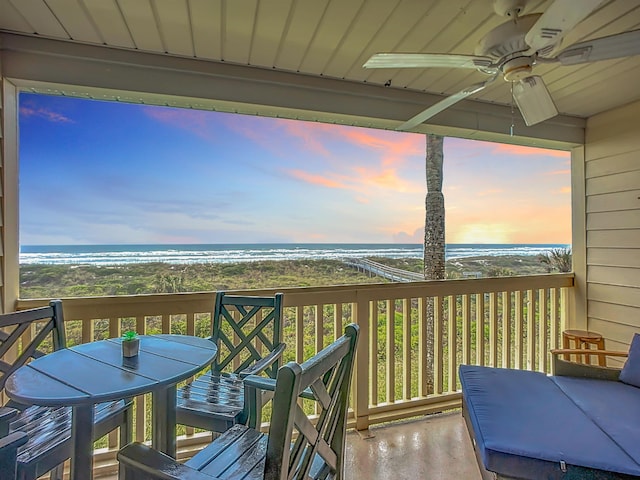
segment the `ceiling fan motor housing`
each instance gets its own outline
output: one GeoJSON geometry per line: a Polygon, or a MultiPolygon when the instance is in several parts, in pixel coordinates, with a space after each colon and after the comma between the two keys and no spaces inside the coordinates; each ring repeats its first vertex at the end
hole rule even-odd
{"type": "Polygon", "coordinates": [[[525,36],[527,33],[540,17],[541,13],[537,13],[519,17],[514,21],[508,21],[496,27],[483,37],[478,44],[475,50],[475,54],[479,56],[487,56],[499,60],[519,52],[525,52],[530,49],[525,40],[525,36]]]}
{"type": "Polygon", "coordinates": [[[504,63],[501,67],[504,80],[510,82],[518,81],[530,76],[532,71],[532,62],[530,57],[523,56],[511,59],[504,63]]]}

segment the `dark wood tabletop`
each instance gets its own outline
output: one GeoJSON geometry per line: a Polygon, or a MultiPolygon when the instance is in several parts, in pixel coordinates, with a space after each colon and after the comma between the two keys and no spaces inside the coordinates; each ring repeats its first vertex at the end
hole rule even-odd
{"type": "Polygon", "coordinates": [[[122,357],[121,338],[88,343],[57,351],[40,358],[20,368],[7,379],[5,390],[10,398],[22,404],[48,406],[73,406],[72,433],[74,440],[74,457],[72,461],[72,479],[91,479],[92,469],[92,452],[93,406],[98,403],[134,396],[149,392],[153,394],[153,420],[152,443],[156,448],[175,457],[175,387],[177,383],[195,374],[213,361],[217,352],[215,344],[209,340],[197,337],[178,335],[140,336],[140,353],[136,357],[126,358],[122,357]]]}

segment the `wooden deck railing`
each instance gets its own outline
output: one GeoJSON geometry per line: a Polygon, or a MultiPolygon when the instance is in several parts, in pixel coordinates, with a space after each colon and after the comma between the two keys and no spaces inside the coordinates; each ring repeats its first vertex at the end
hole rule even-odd
{"type": "MultiPolygon", "coordinates": [[[[458,366],[463,363],[548,371],[549,350],[559,346],[559,336],[568,316],[573,284],[573,274],[549,275],[404,283],[275,289],[242,291],[251,294],[272,294],[279,291],[284,293],[286,358],[302,361],[321,349],[340,335],[346,323],[359,323],[361,334],[351,398],[353,414],[352,425],[363,430],[376,423],[439,411],[460,406],[458,366]],[[433,331],[433,343],[427,340],[433,331]],[[430,358],[433,368],[427,368],[430,358]]],[[[124,296],[63,299],[69,344],[117,336],[127,329],[134,329],[141,333],[178,333],[208,335],[214,292],[124,296]]],[[[138,398],[136,404],[135,432],[138,440],[149,440],[148,398],[138,398]]],[[[17,308],[23,309],[45,304],[43,300],[21,300],[17,308]]],[[[193,431],[187,430],[182,446],[197,443],[197,438],[189,438],[193,431]]],[[[116,446],[115,436],[109,442],[112,451],[116,446]]]]}

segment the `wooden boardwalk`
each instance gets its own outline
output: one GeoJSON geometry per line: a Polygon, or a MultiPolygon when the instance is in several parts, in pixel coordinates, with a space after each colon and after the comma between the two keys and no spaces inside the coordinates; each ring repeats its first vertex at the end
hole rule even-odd
{"type": "Polygon", "coordinates": [[[366,259],[352,259],[344,259],[344,263],[351,267],[356,269],[359,271],[382,277],[395,282],[408,282],[423,281],[425,277],[421,274],[392,267],[366,259]]]}

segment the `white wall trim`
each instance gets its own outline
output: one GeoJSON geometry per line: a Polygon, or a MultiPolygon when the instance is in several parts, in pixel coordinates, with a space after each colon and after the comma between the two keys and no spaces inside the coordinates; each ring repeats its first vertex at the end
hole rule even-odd
{"type": "Polygon", "coordinates": [[[575,274],[573,302],[571,314],[568,319],[569,323],[568,328],[587,330],[587,265],[586,242],[586,201],[585,178],[585,163],[584,146],[573,148],[571,159],[571,169],[572,245],[572,256],[573,270],[575,274]]]}

